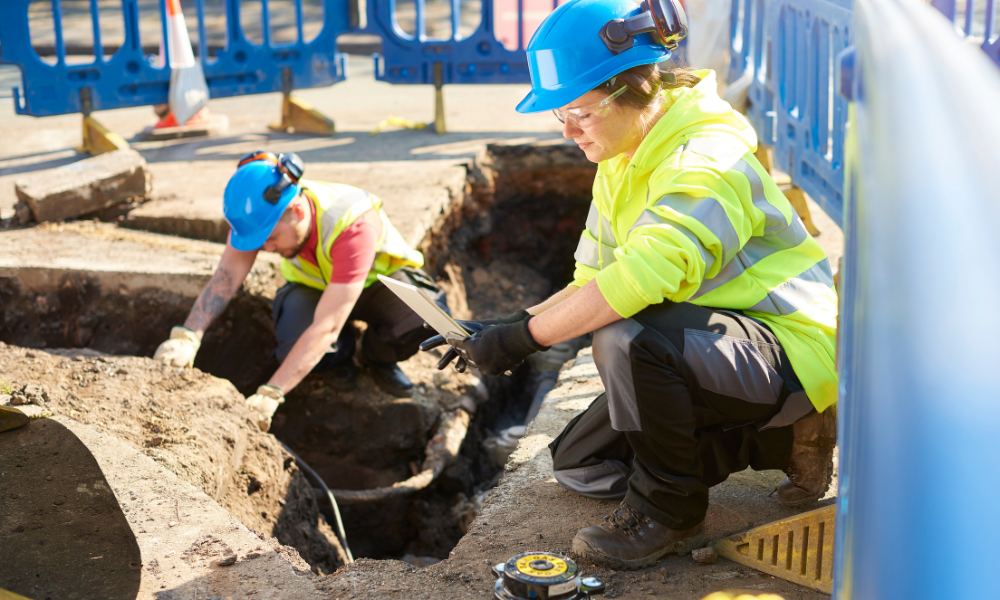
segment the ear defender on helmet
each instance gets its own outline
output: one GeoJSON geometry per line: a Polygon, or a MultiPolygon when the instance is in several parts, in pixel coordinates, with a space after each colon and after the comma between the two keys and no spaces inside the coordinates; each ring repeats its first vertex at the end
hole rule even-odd
{"type": "Polygon", "coordinates": [[[244,156],[238,163],[237,170],[247,164],[259,160],[267,161],[275,165],[281,176],[278,182],[264,189],[263,198],[272,204],[277,204],[285,190],[289,187],[298,183],[304,172],[304,161],[295,153],[283,153],[276,156],[272,153],[265,151],[256,151],[244,156]]]}
{"type": "Polygon", "coordinates": [[[675,48],[688,33],[686,15],[678,0],[643,0],[641,7],[641,13],[633,17],[608,21],[600,30],[599,35],[609,51],[617,55],[633,47],[634,36],[649,32],[656,43],[671,49],[675,48]]]}

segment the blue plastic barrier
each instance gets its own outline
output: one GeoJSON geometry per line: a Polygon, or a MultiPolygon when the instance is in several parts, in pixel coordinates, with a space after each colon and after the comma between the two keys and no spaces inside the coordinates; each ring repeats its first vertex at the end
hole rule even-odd
{"type": "MultiPolygon", "coordinates": [[[[383,40],[382,53],[375,56],[375,79],[396,84],[505,84],[530,82],[525,49],[532,35],[547,15],[566,0],[481,0],[477,9],[478,24],[464,36],[462,30],[463,11],[460,0],[450,0],[446,17],[434,20],[448,33],[436,35],[429,34],[428,0],[411,0],[405,8],[413,7],[415,16],[408,32],[400,24],[400,7],[396,0],[373,0],[369,5],[367,30],[379,34],[383,40]],[[439,80],[435,81],[435,64],[441,64],[439,80]]],[[[683,41],[674,56],[683,57],[686,49],[683,41]]]]}
{"type": "MultiPolygon", "coordinates": [[[[124,44],[106,60],[102,44],[98,0],[89,0],[93,36],[93,63],[67,65],[60,0],[50,0],[54,22],[56,65],[45,64],[32,46],[28,10],[31,0],[4,0],[4,14],[0,22],[1,62],[17,64],[22,73],[22,87],[13,89],[17,114],[44,116],[167,103],[171,69],[154,66],[154,60],[144,54],[139,32],[139,0],[121,0],[125,34],[124,44]]],[[[349,30],[350,8],[344,0],[324,0],[324,20],[322,30],[313,40],[306,42],[303,33],[303,0],[295,0],[297,40],[286,44],[272,43],[267,0],[262,0],[262,45],[247,40],[240,23],[240,10],[250,4],[245,0],[226,0],[226,45],[211,57],[207,57],[207,44],[199,43],[199,56],[212,98],[325,86],[344,80],[346,73],[345,57],[335,52],[337,36],[349,30]]],[[[204,0],[196,0],[198,39],[206,40],[204,0]]],[[[161,37],[166,40],[166,0],[160,0],[161,37]]]]}
{"type": "Polygon", "coordinates": [[[466,37],[461,36],[461,6],[459,0],[451,0],[449,13],[450,35],[433,37],[427,35],[427,0],[413,0],[415,15],[413,31],[409,34],[400,26],[397,0],[375,0],[369,4],[369,29],[379,34],[383,40],[382,54],[375,56],[375,75],[377,79],[397,84],[435,84],[434,63],[441,63],[441,84],[476,83],[481,84],[525,83],[530,81],[524,49],[541,20],[559,4],[558,0],[482,0],[479,9],[480,24],[466,37]],[[526,7],[533,16],[532,23],[525,23],[526,7]]]}
{"type": "Polygon", "coordinates": [[[774,97],[768,76],[769,54],[770,48],[767,13],[767,0],[733,0],[731,19],[731,60],[728,79],[730,85],[745,76],[751,77],[748,94],[747,116],[758,135],[759,143],[768,146],[775,145],[775,122],[774,97]]]}
{"type": "Polygon", "coordinates": [[[958,0],[933,0],[932,5],[956,26],[956,30],[964,37],[977,41],[982,40],[981,45],[982,50],[996,63],[1000,66],[1000,32],[994,29],[997,15],[996,4],[994,0],[965,0],[960,11],[958,5],[958,0]]]}
{"type": "Polygon", "coordinates": [[[834,58],[850,44],[851,0],[773,0],[769,3],[771,42],[770,72],[776,105],[774,164],[789,174],[794,182],[839,223],[843,209],[843,136],[847,113],[847,102],[836,94],[834,84],[834,58]]]}
{"type": "Polygon", "coordinates": [[[982,52],[959,39],[929,7],[906,0],[855,0],[855,68],[844,69],[848,95],[854,100],[850,131],[845,221],[846,248],[841,291],[839,436],[840,478],[836,530],[833,598],[931,600],[993,597],[996,593],[995,556],[983,545],[1000,536],[1000,480],[995,475],[996,438],[1000,420],[996,375],[1000,322],[988,313],[1000,303],[1000,265],[993,259],[1000,206],[996,201],[1000,156],[995,150],[1000,134],[1000,73],[982,52]]]}

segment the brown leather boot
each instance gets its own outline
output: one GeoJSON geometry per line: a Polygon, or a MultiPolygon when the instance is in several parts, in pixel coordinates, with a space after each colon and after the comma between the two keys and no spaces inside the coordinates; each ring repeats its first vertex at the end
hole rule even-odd
{"type": "Polygon", "coordinates": [[[573,540],[572,548],[575,553],[596,563],[605,565],[613,569],[631,570],[650,566],[667,554],[675,552],[679,555],[684,555],[705,544],[704,522],[684,531],[671,529],[653,520],[623,502],[612,514],[604,516],[605,522],[600,525],[582,528],[573,540]]]}
{"type": "Polygon", "coordinates": [[[836,441],[836,407],[832,406],[822,413],[813,413],[797,422],[793,425],[794,441],[789,465],[785,472],[788,476],[779,485],[777,492],[779,501],[784,505],[790,507],[805,506],[818,500],[829,490],[833,472],[832,459],[836,441]]]}

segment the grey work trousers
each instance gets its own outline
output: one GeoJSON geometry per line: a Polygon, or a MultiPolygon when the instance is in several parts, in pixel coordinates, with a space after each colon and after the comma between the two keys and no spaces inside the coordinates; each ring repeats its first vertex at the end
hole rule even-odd
{"type": "Polygon", "coordinates": [[[665,303],[648,307],[634,316],[595,331],[592,352],[606,390],[586,411],[571,421],[551,446],[556,481],[568,489],[587,496],[602,499],[619,498],[666,526],[682,531],[703,521],[708,507],[708,489],[744,468],[784,470],[788,465],[793,437],[791,425],[813,410],[777,338],[763,323],[736,312],[715,310],[687,303],[665,303]]]}
{"type": "MultiPolygon", "coordinates": [[[[368,364],[385,365],[402,361],[414,355],[419,350],[419,344],[435,334],[423,327],[423,320],[380,281],[376,281],[363,290],[348,319],[364,321],[368,327],[362,339],[362,353],[368,364]]],[[[322,291],[297,283],[288,283],[277,292],[273,306],[277,345],[274,354],[282,362],[299,338],[312,323],[322,291]]],[[[322,358],[312,371],[322,372],[351,360],[356,350],[354,331],[349,322],[344,327],[334,347],[322,358]]],[[[394,279],[415,285],[425,290],[436,303],[448,312],[445,295],[423,270],[405,267],[390,275],[394,279]]]]}

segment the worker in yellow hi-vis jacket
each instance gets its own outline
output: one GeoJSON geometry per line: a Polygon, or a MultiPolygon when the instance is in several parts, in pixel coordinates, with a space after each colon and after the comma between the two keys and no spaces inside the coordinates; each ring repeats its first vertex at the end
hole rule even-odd
{"type": "MultiPolygon", "coordinates": [[[[778,488],[778,499],[789,507],[809,504],[826,494],[831,480],[836,395],[835,346],[837,299],[828,259],[754,155],[758,140],[747,121],[718,96],[713,71],[658,70],[686,29],[682,9],[671,0],[651,0],[641,6],[628,0],[569,0],[546,18],[527,48],[533,88],[517,109],[522,112],[553,110],[564,131],[598,167],[590,213],[578,247],[574,282],[548,300],[503,319],[467,324],[474,336],[454,340],[445,361],[459,356],[458,369],[472,363],[487,375],[499,375],[552,345],[593,331],[593,354],[606,391],[551,444],[556,478],[564,487],[589,497],[625,499],[603,524],[580,529],[572,545],[577,553],[615,568],[641,568],[672,552],[683,552],[703,543],[709,488],[741,469],[782,469],[789,475],[778,488]]],[[[423,344],[426,349],[444,343],[439,337],[423,344]]]]}

